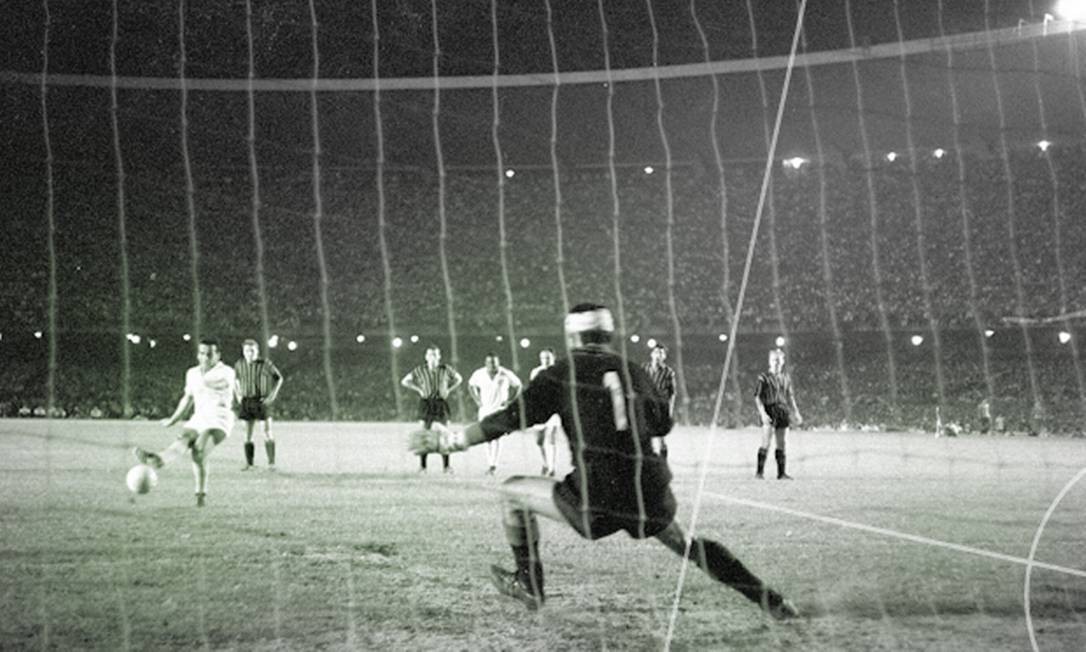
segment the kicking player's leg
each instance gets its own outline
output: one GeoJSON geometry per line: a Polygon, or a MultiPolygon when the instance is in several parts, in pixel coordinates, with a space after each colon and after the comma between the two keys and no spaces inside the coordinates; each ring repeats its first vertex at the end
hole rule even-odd
{"type": "Polygon", "coordinates": [[[198,507],[203,507],[207,491],[208,465],[208,457],[215,447],[227,437],[225,431],[218,429],[208,429],[198,434],[191,447],[191,453],[195,484],[195,493],[198,507]]]}
{"type": "Polygon", "coordinates": [[[787,430],[786,426],[783,428],[775,428],[776,443],[775,456],[778,473],[778,479],[793,479],[786,472],[786,464],[785,441],[787,430]]]}
{"type": "Polygon", "coordinates": [[[553,494],[556,481],[546,478],[515,476],[503,482],[500,492],[502,502],[503,524],[507,540],[511,547],[516,565],[516,571],[511,573],[496,566],[492,567],[492,580],[499,591],[522,602],[530,609],[537,609],[544,601],[544,588],[543,567],[539,552],[539,532],[537,515],[564,523],[564,518],[554,501],[553,494]]]}
{"type": "Polygon", "coordinates": [[[169,446],[157,453],[137,447],[133,449],[133,454],[139,462],[158,469],[177,460],[188,450],[198,434],[195,430],[185,428],[169,446]]]}
{"type": "MultiPolygon", "coordinates": [[[[793,617],[799,614],[794,606],[779,593],[766,585],[756,576],[723,545],[711,539],[693,538],[690,550],[690,559],[712,578],[736,590],[774,617],[779,618],[793,617]]],[[[686,537],[681,527],[674,520],[666,529],[656,535],[657,539],[670,549],[681,556],[686,555],[686,537]]]]}
{"type": "Polygon", "coordinates": [[[272,418],[268,415],[263,422],[264,443],[268,464],[269,470],[275,470],[275,465],[276,453],[275,440],[272,431],[272,418]]]}

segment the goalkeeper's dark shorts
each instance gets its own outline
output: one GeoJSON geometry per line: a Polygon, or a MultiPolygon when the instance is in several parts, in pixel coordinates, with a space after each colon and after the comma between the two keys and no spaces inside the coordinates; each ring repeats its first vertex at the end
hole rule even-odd
{"type": "Polygon", "coordinates": [[[640,509],[634,496],[630,496],[629,500],[616,504],[595,504],[589,495],[589,508],[583,511],[580,490],[567,479],[554,485],[553,499],[568,524],[583,537],[590,540],[606,537],[620,530],[625,530],[631,537],[639,539],[654,536],[668,527],[674,519],[678,504],[668,487],[650,494],[646,492],[643,505],[640,509]]]}
{"type": "Polygon", "coordinates": [[[450,414],[450,409],[446,400],[439,397],[429,397],[420,400],[417,417],[421,421],[425,422],[425,427],[429,428],[432,423],[438,423],[447,424],[450,414]]]}
{"type": "Polygon", "coordinates": [[[770,418],[771,424],[775,429],[780,429],[787,428],[791,425],[790,413],[789,409],[784,405],[780,403],[774,403],[766,406],[766,412],[770,418]]]}

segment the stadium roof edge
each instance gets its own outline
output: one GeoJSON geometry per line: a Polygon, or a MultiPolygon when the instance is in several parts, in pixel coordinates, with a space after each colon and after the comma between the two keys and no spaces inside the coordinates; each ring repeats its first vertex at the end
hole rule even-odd
{"type": "MultiPolygon", "coordinates": [[[[60,86],[113,87],[124,89],[212,91],[229,92],[289,92],[430,91],[440,89],[480,89],[498,87],[517,87],[614,83],[768,71],[787,68],[789,56],[768,57],[651,67],[532,74],[348,79],[323,78],[255,79],[147,77],[72,74],[47,74],[0,70],[0,83],[60,86]]],[[[866,47],[798,54],[794,65],[801,67],[848,63],[855,61],[891,58],[949,50],[975,49],[1086,30],[1086,23],[1071,21],[1048,21],[1009,28],[882,44],[866,47]]]]}

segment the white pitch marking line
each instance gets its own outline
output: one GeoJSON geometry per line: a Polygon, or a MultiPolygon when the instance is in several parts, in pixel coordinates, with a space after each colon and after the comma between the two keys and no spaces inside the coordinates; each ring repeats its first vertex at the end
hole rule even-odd
{"type": "Polygon", "coordinates": [[[724,501],[782,513],[801,518],[818,521],[918,543],[934,546],[1032,567],[1043,568],[1075,576],[1086,578],[1086,571],[1037,561],[973,547],[863,524],[751,500],[733,497],[706,491],[705,495],[724,501]]]}

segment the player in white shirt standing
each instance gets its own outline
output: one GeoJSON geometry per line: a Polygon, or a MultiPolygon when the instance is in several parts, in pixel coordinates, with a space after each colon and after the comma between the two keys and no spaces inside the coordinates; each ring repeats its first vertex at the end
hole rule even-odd
{"type": "MultiPolygon", "coordinates": [[[[556,475],[557,449],[557,433],[562,425],[560,416],[555,414],[550,417],[546,423],[534,426],[532,429],[536,431],[536,442],[542,456],[543,464],[541,475],[553,477],[556,475]]],[[[529,378],[530,382],[543,370],[555,364],[555,354],[552,348],[544,348],[539,353],[540,365],[531,370],[529,378]]]]}
{"type": "Polygon", "coordinates": [[[183,430],[172,444],[158,454],[137,447],[132,451],[138,460],[157,469],[181,457],[187,449],[191,451],[192,465],[195,481],[196,506],[201,508],[205,505],[208,471],[207,459],[213,449],[225,439],[234,426],[235,416],[234,412],[236,377],[234,369],[222,363],[219,343],[216,339],[207,338],[200,341],[197,352],[198,365],[189,369],[186,374],[184,393],[171,417],[161,420],[161,426],[168,427],[178,422],[190,407],[194,406],[192,417],[183,424],[183,430]]]}
{"type": "MultiPolygon", "coordinates": [[[[497,354],[490,352],[486,354],[484,366],[476,370],[469,379],[468,384],[470,393],[478,408],[478,416],[480,420],[489,415],[502,409],[518,396],[522,388],[522,383],[515,373],[500,365],[500,360],[497,354]]],[[[493,476],[496,472],[500,453],[500,440],[492,440],[487,444],[488,474],[493,476]]]]}

